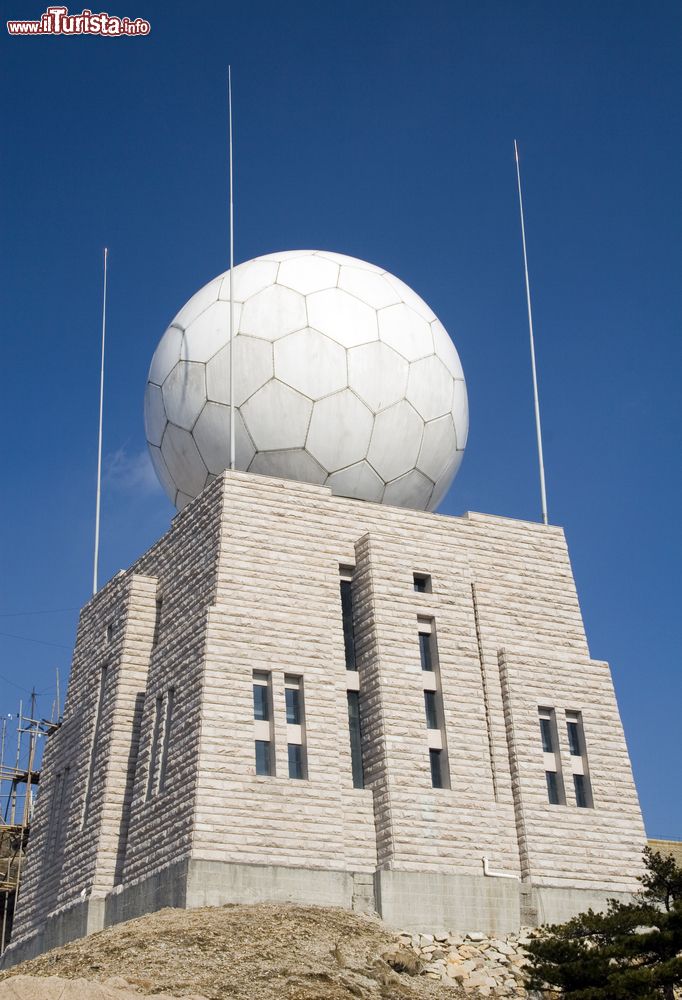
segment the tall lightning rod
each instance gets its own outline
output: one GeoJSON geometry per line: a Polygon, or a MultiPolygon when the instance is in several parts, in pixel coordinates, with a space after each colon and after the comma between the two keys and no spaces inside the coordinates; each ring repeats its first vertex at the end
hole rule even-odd
{"type": "Polygon", "coordinates": [[[107,281],[108,255],[108,248],[104,247],[104,254],[102,321],[101,354],[99,417],[98,454],[95,529],[93,579],[93,596],[98,592],[98,570],[100,522],[102,449],[103,427],[104,366],[105,360],[106,316],[107,281]]]}
{"type": "Polygon", "coordinates": [[[514,140],[520,216],[525,278],[525,282],[529,330],[535,418],[539,467],[542,515],[542,523],[548,525],[548,519],[544,465],[537,374],[529,278],[522,194],[518,148],[517,141],[514,140]]]}
{"type": "Polygon", "coordinates": [[[231,66],[228,66],[228,108],[229,130],[229,231],[230,253],[230,316],[229,363],[230,433],[230,469],[235,470],[235,418],[234,395],[234,332],[233,328],[234,312],[234,218],[233,195],[233,148],[232,105],[231,66]]]}

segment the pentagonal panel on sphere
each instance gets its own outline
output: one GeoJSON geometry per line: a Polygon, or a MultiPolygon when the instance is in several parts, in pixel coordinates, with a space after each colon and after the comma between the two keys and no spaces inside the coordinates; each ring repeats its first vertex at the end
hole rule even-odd
{"type": "Polygon", "coordinates": [[[165,381],[162,389],[165,409],[169,421],[174,424],[187,430],[191,430],[203,407],[206,399],[205,365],[197,363],[179,361],[165,381]]]}
{"type": "Polygon", "coordinates": [[[406,303],[409,307],[424,319],[429,324],[435,320],[436,316],[425,301],[411,288],[400,279],[393,275],[387,272],[386,276],[388,281],[396,290],[400,296],[401,300],[406,303]]]}
{"type": "Polygon", "coordinates": [[[341,265],[348,265],[360,267],[366,270],[380,274],[384,273],[384,269],[376,265],[351,256],[335,252],[323,250],[324,251],[314,251],[315,255],[335,262],[341,265]]]}
{"type": "MultiPolygon", "coordinates": [[[[239,334],[234,339],[233,349],[235,370],[234,381],[235,405],[240,406],[255,392],[269,381],[273,376],[273,353],[272,344],[260,339],[239,334]]],[[[226,404],[230,404],[230,349],[229,342],[206,364],[206,378],[207,396],[209,400],[226,404]]]]}
{"type": "Polygon", "coordinates": [[[425,425],[423,438],[416,467],[435,483],[444,472],[457,448],[455,429],[451,414],[449,414],[429,422],[425,425]]]}
{"type": "MultiPolygon", "coordinates": [[[[203,313],[186,328],[181,350],[181,360],[200,362],[207,362],[229,341],[230,333],[230,303],[218,301],[209,306],[203,313]]],[[[233,303],[233,329],[235,334],[239,327],[241,304],[233,303]]]]}
{"type": "Polygon", "coordinates": [[[179,359],[181,352],[183,337],[183,330],[171,325],[165,332],[160,341],[153,356],[148,377],[149,382],[161,386],[179,359]]]}
{"type": "Polygon", "coordinates": [[[387,484],[383,497],[383,502],[387,504],[417,509],[427,509],[434,487],[434,483],[417,470],[414,469],[401,477],[387,484]]]}
{"type": "Polygon", "coordinates": [[[372,431],[373,414],[350,390],[346,389],[315,403],[309,429],[306,446],[311,455],[330,473],[337,471],[363,459],[366,455],[372,431]]]}
{"type": "Polygon", "coordinates": [[[179,490],[176,495],[175,501],[175,505],[178,510],[179,511],[183,510],[195,498],[186,494],[179,490]]]}
{"type": "Polygon", "coordinates": [[[332,489],[334,494],[347,497],[377,502],[381,501],[385,484],[367,462],[363,460],[329,476],[325,484],[332,489]]]}
{"type": "Polygon", "coordinates": [[[348,357],[349,387],[376,413],[405,397],[407,387],[409,366],[407,361],[387,345],[378,340],[349,350],[348,357]]]}
{"type": "Polygon", "coordinates": [[[161,442],[167,419],[164,407],[161,388],[149,382],[146,388],[144,400],[144,417],[146,437],[149,444],[159,447],[161,442]]]}
{"type": "Polygon", "coordinates": [[[315,400],[344,388],[347,384],[346,350],[337,343],[315,330],[307,328],[277,340],[274,345],[274,368],[276,377],[310,398],[315,400]]]}
{"type": "Polygon", "coordinates": [[[224,276],[221,274],[209,282],[198,291],[192,297],[173,319],[172,324],[184,329],[191,323],[210,305],[217,300],[224,276]]]}
{"type": "MultiPolygon", "coordinates": [[[[230,466],[230,407],[219,403],[209,402],[204,407],[193,430],[192,434],[201,456],[210,474],[218,475],[230,466]]],[[[255,454],[255,447],[248,434],[239,410],[236,406],[234,411],[235,423],[235,463],[238,468],[247,469],[255,454]]]]}
{"type": "Polygon", "coordinates": [[[277,451],[262,451],[258,452],[248,468],[249,472],[270,476],[318,484],[323,484],[328,474],[303,448],[277,451]]]}
{"type": "Polygon", "coordinates": [[[445,365],[448,369],[453,378],[460,379],[464,378],[463,372],[458,353],[452,340],[442,324],[439,320],[435,320],[431,325],[434,342],[435,353],[445,365]]]}
{"type": "Polygon", "coordinates": [[[330,337],[344,347],[348,348],[377,339],[378,333],[376,311],[347,292],[335,288],[311,294],[307,298],[308,322],[310,326],[330,337]]]}
{"type": "Polygon", "coordinates": [[[248,431],[259,451],[288,449],[304,446],[313,403],[309,399],[283,383],[273,379],[248,399],[241,409],[248,431]]]}
{"type": "Polygon", "coordinates": [[[456,451],[453,454],[444,471],[441,475],[436,483],[428,508],[430,510],[434,510],[438,507],[445,497],[463,460],[464,451],[456,451]]]}
{"type": "Polygon", "coordinates": [[[305,295],[325,289],[335,287],[338,280],[339,266],[332,261],[312,255],[287,260],[280,263],[277,275],[277,282],[305,295]]]}
{"type": "Polygon", "coordinates": [[[259,256],[256,260],[274,261],[279,262],[300,257],[314,255],[317,251],[304,249],[299,249],[299,250],[275,252],[259,256]]]}
{"type": "Polygon", "coordinates": [[[407,392],[407,398],[421,416],[427,421],[443,415],[449,412],[452,406],[454,382],[450,373],[445,366],[434,354],[414,363],[410,367],[407,392]]]}
{"type": "Polygon", "coordinates": [[[177,487],[171,476],[164,459],[160,448],[149,444],[149,451],[152,463],[157,476],[171,503],[175,503],[175,499],[177,492],[177,487]]]}
{"type": "MultiPolygon", "coordinates": [[[[278,263],[259,258],[242,263],[234,268],[234,288],[233,299],[235,303],[244,303],[247,299],[273,284],[277,277],[278,263]]],[[[229,301],[230,297],[231,276],[229,270],[223,274],[219,295],[219,299],[223,301],[229,301]]]]}
{"type": "Polygon", "coordinates": [[[467,442],[469,422],[468,401],[465,380],[456,380],[454,387],[454,391],[452,409],[452,414],[456,430],[457,438],[457,446],[459,450],[463,451],[467,442]]]}
{"type": "Polygon", "coordinates": [[[240,332],[271,341],[307,326],[305,299],[301,294],[281,285],[271,285],[248,299],[243,308],[240,323],[240,332]]]}
{"type": "Polygon", "coordinates": [[[190,496],[196,496],[203,488],[207,479],[208,472],[191,434],[187,431],[170,424],[166,428],[161,446],[161,451],[169,473],[178,489],[190,496]]]}
{"type": "Polygon", "coordinates": [[[415,467],[424,429],[424,421],[407,401],[403,400],[377,415],[367,458],[371,465],[386,482],[397,478],[415,467]]]}
{"type": "Polygon", "coordinates": [[[385,276],[361,267],[344,265],[340,270],[338,286],[374,308],[379,309],[401,301],[397,292],[387,280],[385,276]]]}
{"type": "Polygon", "coordinates": [[[411,362],[415,361],[423,357],[433,354],[433,339],[430,324],[403,303],[384,308],[378,311],[379,336],[382,341],[386,343],[411,362]]]}

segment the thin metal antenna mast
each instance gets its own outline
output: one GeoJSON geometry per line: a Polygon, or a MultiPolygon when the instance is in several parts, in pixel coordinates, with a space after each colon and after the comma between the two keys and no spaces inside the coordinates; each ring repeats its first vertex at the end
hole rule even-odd
{"type": "Polygon", "coordinates": [[[233,348],[234,338],[233,322],[234,306],[234,218],[233,195],[233,145],[232,112],[231,66],[228,66],[228,106],[229,128],[229,231],[230,253],[230,329],[229,352],[230,371],[229,380],[230,415],[230,470],[235,470],[235,418],[234,395],[234,352],[233,348]]]}
{"type": "Polygon", "coordinates": [[[100,523],[101,487],[102,447],[103,427],[103,403],[106,321],[107,276],[108,256],[108,248],[104,247],[104,254],[103,294],[102,317],[101,360],[100,385],[99,418],[97,481],[96,506],[95,535],[93,577],[93,596],[98,592],[98,568],[100,523]]]}
{"type": "Polygon", "coordinates": [[[548,519],[543,452],[539,400],[532,314],[525,230],[518,147],[516,139],[514,143],[518,189],[522,240],[529,330],[535,418],[539,466],[542,512],[542,523],[548,525],[548,519]]]}

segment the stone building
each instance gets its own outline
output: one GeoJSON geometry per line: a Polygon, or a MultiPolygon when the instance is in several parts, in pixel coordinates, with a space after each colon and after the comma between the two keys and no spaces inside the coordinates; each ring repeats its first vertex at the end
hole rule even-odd
{"type": "Polygon", "coordinates": [[[562,529],[475,513],[451,517],[334,496],[328,487],[226,471],[177,514],[168,533],[128,570],[119,572],[81,612],[63,725],[47,744],[26,870],[7,961],[11,962],[116,922],[168,905],[184,907],[255,901],[298,901],[374,910],[395,927],[510,932],[525,924],[555,921],[636,889],[645,835],[608,665],[590,657],[562,529]]]}

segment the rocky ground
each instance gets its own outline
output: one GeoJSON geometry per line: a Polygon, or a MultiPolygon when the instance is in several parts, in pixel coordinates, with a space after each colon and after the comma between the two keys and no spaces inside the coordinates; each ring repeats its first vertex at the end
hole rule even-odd
{"type": "Polygon", "coordinates": [[[463,997],[523,997],[523,955],[517,939],[493,940],[481,935],[399,935],[388,930],[378,919],[332,908],[265,905],[198,909],[191,911],[166,909],[92,935],[0,973],[0,1000],[141,1000],[141,996],[166,1000],[368,1000],[456,1000],[463,997]]]}

